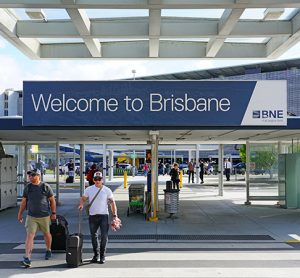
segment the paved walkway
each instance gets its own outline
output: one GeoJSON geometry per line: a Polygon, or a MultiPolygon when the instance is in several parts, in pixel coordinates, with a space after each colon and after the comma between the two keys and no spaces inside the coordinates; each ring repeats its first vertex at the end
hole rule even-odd
{"type": "MultiPolygon", "coordinates": [[[[218,196],[218,188],[210,185],[214,183],[213,179],[202,185],[196,184],[184,185],[180,193],[180,209],[176,217],[170,218],[168,214],[164,212],[164,201],[163,188],[159,190],[160,208],[158,223],[145,221],[143,214],[132,214],[127,218],[128,196],[128,189],[124,189],[121,179],[107,184],[113,189],[118,207],[119,215],[123,222],[123,228],[114,234],[111,230],[107,253],[107,261],[105,265],[89,264],[87,260],[93,256],[88,231],[87,218],[84,216],[82,226],[84,237],[84,265],[76,269],[67,269],[65,263],[65,254],[56,252],[50,261],[43,260],[44,252],[44,244],[40,234],[36,237],[32,269],[24,269],[18,266],[24,252],[24,242],[25,234],[24,227],[16,221],[17,208],[13,208],[0,212],[0,267],[1,277],[39,277],[48,278],[71,277],[75,278],[80,277],[300,277],[300,252],[299,243],[292,243],[300,236],[300,223],[299,210],[288,210],[279,208],[274,202],[258,202],[248,206],[244,206],[245,196],[245,189],[237,180],[225,185],[224,196],[218,196]]],[[[64,215],[70,223],[70,232],[76,232],[78,228],[78,188],[63,188],[61,195],[62,204],[58,209],[58,213],[64,215]]],[[[262,192],[272,190],[272,188],[259,188],[262,192]]],[[[133,182],[140,182],[137,177],[133,182]]],[[[163,179],[160,184],[165,184],[163,179]]]]}

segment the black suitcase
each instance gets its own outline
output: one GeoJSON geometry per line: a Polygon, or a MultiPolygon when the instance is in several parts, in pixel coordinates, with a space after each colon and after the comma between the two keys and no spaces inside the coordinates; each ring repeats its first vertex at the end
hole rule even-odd
{"type": "Polygon", "coordinates": [[[75,233],[77,234],[72,234],[68,236],[67,241],[66,260],[68,268],[69,267],[77,267],[82,264],[82,257],[83,239],[83,235],[79,233],[75,233]]]}
{"type": "Polygon", "coordinates": [[[68,176],[66,179],[66,183],[73,183],[74,181],[74,176],[68,176]]]}
{"type": "Polygon", "coordinates": [[[68,223],[66,219],[62,216],[57,214],[56,221],[52,221],[50,227],[50,232],[52,236],[52,240],[51,249],[54,250],[66,250],[66,244],[67,238],[69,234],[68,227],[68,223]]]}
{"type": "Polygon", "coordinates": [[[81,226],[82,212],[83,211],[79,210],[79,226],[78,233],[76,233],[72,234],[67,237],[66,248],[66,258],[67,266],[70,267],[77,267],[82,264],[82,258],[83,240],[83,236],[81,233],[81,226]]]}

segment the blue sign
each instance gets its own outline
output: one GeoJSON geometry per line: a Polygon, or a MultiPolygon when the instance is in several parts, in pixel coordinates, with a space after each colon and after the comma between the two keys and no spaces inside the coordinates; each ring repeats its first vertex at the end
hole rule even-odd
{"type": "Polygon", "coordinates": [[[74,82],[60,81],[25,81],[23,97],[23,126],[84,126],[127,127],[180,127],[262,125],[286,125],[286,86],[274,85],[272,91],[273,99],[279,98],[278,106],[270,107],[269,103],[262,107],[263,101],[252,100],[254,95],[261,95],[265,85],[257,83],[266,81],[94,81],[78,81],[74,82]],[[245,118],[246,111],[250,115],[245,118]]]}

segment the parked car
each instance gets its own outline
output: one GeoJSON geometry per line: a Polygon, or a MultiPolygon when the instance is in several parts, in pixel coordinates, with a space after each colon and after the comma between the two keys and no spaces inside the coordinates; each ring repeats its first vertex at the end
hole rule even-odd
{"type": "Polygon", "coordinates": [[[188,164],[184,163],[182,163],[178,165],[179,169],[183,171],[181,172],[184,174],[186,174],[188,170],[188,164]]]}
{"type": "Polygon", "coordinates": [[[238,163],[234,165],[233,166],[233,173],[236,174],[245,174],[246,168],[246,164],[243,162],[239,162],[241,163],[238,163]]]}
{"type": "MultiPolygon", "coordinates": [[[[68,162],[64,164],[59,166],[59,171],[60,175],[68,174],[68,163],[70,162],[68,162]]],[[[79,175],[80,173],[80,162],[75,162],[75,174],[79,175]]]]}
{"type": "Polygon", "coordinates": [[[132,165],[127,163],[120,163],[119,166],[119,168],[128,169],[129,171],[132,167],[132,165]]]}
{"type": "MultiPolygon", "coordinates": [[[[245,174],[246,168],[246,163],[242,162],[239,163],[235,165],[233,165],[234,173],[239,174],[245,174]]],[[[261,175],[265,174],[266,171],[264,169],[260,169],[256,168],[254,169],[250,169],[250,173],[256,175],[260,175],[261,173],[261,175]]]]}

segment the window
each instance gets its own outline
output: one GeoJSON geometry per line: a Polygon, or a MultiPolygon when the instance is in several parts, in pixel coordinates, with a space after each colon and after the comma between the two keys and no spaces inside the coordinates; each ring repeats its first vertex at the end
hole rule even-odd
{"type": "Polygon", "coordinates": [[[7,109],[8,109],[8,102],[5,102],[4,104],[4,108],[7,109]]]}
{"type": "Polygon", "coordinates": [[[8,100],[8,94],[6,93],[4,93],[4,100],[8,100]]]}
{"type": "Polygon", "coordinates": [[[4,116],[8,116],[8,110],[4,110],[4,116]]]}

